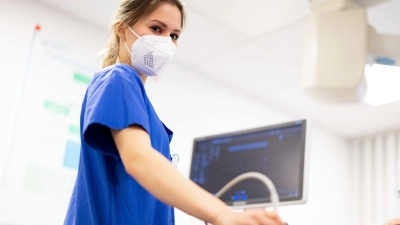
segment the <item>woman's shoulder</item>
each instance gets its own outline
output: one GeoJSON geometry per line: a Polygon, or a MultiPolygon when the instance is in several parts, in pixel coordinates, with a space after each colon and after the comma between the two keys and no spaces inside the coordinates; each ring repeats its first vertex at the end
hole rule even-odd
{"type": "Polygon", "coordinates": [[[116,96],[147,96],[143,84],[139,76],[135,70],[127,65],[117,64],[110,66],[106,67],[96,73],[87,89],[87,98],[91,99],[94,96],[100,96],[107,95],[115,97],[116,96]]]}
{"type": "Polygon", "coordinates": [[[131,67],[129,65],[123,64],[115,64],[104,68],[97,72],[95,74],[92,81],[92,84],[96,84],[106,82],[119,81],[124,80],[129,81],[135,83],[141,84],[141,81],[139,76],[136,71],[131,67]]]}

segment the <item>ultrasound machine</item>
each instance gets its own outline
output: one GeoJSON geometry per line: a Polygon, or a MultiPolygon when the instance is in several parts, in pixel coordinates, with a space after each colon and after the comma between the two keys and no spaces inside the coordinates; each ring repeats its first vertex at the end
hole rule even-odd
{"type": "Polygon", "coordinates": [[[190,179],[207,191],[218,197],[233,209],[264,208],[273,207],[276,211],[278,206],[298,204],[304,204],[307,200],[307,163],[306,140],[306,119],[275,125],[204,137],[194,139],[190,173],[190,179]]]}

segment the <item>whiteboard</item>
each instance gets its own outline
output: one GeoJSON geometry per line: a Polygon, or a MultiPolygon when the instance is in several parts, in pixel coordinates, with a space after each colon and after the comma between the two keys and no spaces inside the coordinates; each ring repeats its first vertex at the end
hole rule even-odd
{"type": "Polygon", "coordinates": [[[3,173],[2,190],[0,194],[0,203],[6,211],[0,212],[0,224],[34,224],[47,225],[62,224],[63,222],[77,173],[80,149],[80,142],[79,125],[81,105],[86,90],[95,72],[100,69],[100,59],[91,52],[87,52],[36,29],[32,34],[30,54],[25,77],[20,86],[20,94],[18,99],[8,142],[6,164],[3,173]]]}

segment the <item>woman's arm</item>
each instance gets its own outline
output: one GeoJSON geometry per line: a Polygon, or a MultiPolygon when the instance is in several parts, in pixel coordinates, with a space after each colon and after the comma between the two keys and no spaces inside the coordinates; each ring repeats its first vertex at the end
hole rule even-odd
{"type": "MultiPolygon", "coordinates": [[[[114,139],[126,171],[139,183],[147,190],[157,198],[165,203],[180,209],[188,214],[205,221],[215,224],[243,224],[236,221],[250,221],[243,218],[246,216],[239,216],[239,213],[233,213],[227,205],[180,174],[165,157],[151,147],[151,143],[149,135],[139,126],[132,126],[122,130],[111,130],[114,139]]],[[[279,218],[276,214],[265,211],[257,211],[244,213],[255,221],[263,221],[263,224],[279,225],[282,224],[279,218]]],[[[242,223],[245,224],[260,224],[258,223],[242,223]]]]}
{"type": "Polygon", "coordinates": [[[391,219],[384,224],[385,225],[400,225],[400,218],[393,218],[395,219],[391,219]]]}

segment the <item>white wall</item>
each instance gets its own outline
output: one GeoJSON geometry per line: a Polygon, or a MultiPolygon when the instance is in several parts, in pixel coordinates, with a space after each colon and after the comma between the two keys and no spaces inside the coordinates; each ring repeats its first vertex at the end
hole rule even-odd
{"type": "MultiPolygon", "coordinates": [[[[195,137],[289,121],[296,119],[282,114],[269,107],[240,94],[233,90],[211,81],[206,78],[175,62],[162,77],[148,81],[147,87],[149,95],[161,119],[175,132],[171,147],[173,152],[179,153],[181,160],[178,170],[188,176],[191,155],[192,141],[195,137]]],[[[80,48],[95,52],[104,46],[106,38],[106,33],[92,28],[88,25],[79,22],[53,10],[24,0],[0,0],[0,67],[2,72],[0,76],[0,102],[2,106],[11,106],[16,97],[16,90],[23,73],[33,26],[37,23],[41,23],[44,29],[51,30],[52,35],[80,48]]],[[[348,204],[349,158],[348,149],[345,141],[313,126],[309,120],[310,179],[309,184],[309,201],[306,205],[288,206],[282,207],[280,211],[283,218],[291,225],[318,225],[322,223],[326,225],[349,224],[348,204]]],[[[11,109],[0,110],[0,145],[4,146],[8,129],[7,124],[11,115],[11,109]]],[[[177,211],[177,225],[198,224],[202,223],[181,212],[177,211]]],[[[12,200],[0,204],[0,224],[5,215],[6,207],[12,200]]],[[[0,165],[4,163],[4,148],[0,152],[0,165]]],[[[63,212],[49,212],[49,214],[63,214],[63,212]]],[[[31,225],[39,223],[32,220],[31,225]]]]}

